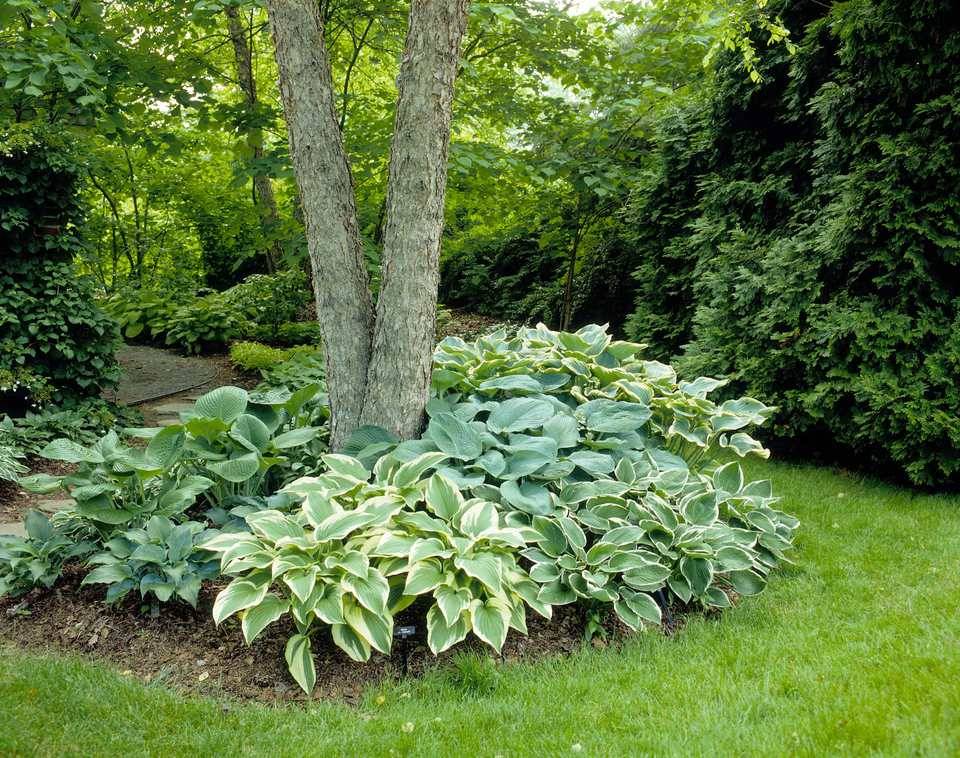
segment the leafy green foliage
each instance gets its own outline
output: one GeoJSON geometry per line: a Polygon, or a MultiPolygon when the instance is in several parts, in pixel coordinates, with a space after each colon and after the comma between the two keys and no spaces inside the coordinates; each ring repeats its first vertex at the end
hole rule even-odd
{"type": "Polygon", "coordinates": [[[160,292],[145,289],[133,290],[128,289],[114,293],[103,304],[104,310],[114,318],[120,325],[123,335],[127,340],[162,341],[170,327],[179,308],[184,302],[176,293],[160,292]]]}
{"type": "Polygon", "coordinates": [[[4,252],[0,265],[0,370],[16,374],[25,368],[45,382],[55,400],[92,396],[116,381],[119,371],[113,355],[118,343],[115,324],[95,306],[89,284],[76,276],[70,258],[82,245],[77,228],[83,216],[76,192],[80,165],[64,139],[40,128],[12,127],[0,134],[0,247],[4,252]]]}
{"type": "MultiPolygon", "coordinates": [[[[232,496],[270,494],[286,477],[280,470],[301,447],[313,442],[319,430],[306,424],[311,414],[304,408],[316,397],[319,388],[312,384],[295,392],[260,393],[252,397],[239,387],[221,387],[198,399],[193,411],[183,414],[181,423],[158,429],[127,430],[150,440],[145,449],[124,444],[113,431],[89,447],[61,438],[49,443],[41,452],[41,456],[78,465],[75,473],[59,477],[44,474],[23,478],[22,485],[38,493],[65,489],[76,502],[72,513],[105,539],[122,526],[139,526],[155,515],[175,519],[192,507],[201,494],[211,506],[219,506],[232,496]]],[[[297,473],[303,473],[304,458],[295,457],[297,473]]]]}
{"type": "Polygon", "coordinates": [[[132,590],[138,589],[141,597],[146,601],[151,594],[158,602],[167,602],[175,596],[195,607],[202,581],[216,577],[219,573],[217,558],[197,547],[210,536],[207,529],[200,522],[188,521],[178,524],[166,518],[154,516],[141,528],[127,530],[106,542],[103,551],[91,556],[87,563],[97,566],[84,577],[82,584],[107,584],[106,599],[108,603],[118,602],[132,590]]]}
{"type": "Polygon", "coordinates": [[[222,352],[230,341],[244,334],[249,328],[247,320],[219,294],[210,294],[178,308],[173,316],[173,320],[165,339],[165,343],[187,353],[214,352],[222,352]]]}
{"type": "Polygon", "coordinates": [[[313,360],[322,361],[322,355],[318,347],[304,346],[286,349],[273,347],[258,342],[238,341],[231,345],[229,355],[232,363],[245,371],[258,371],[265,376],[275,376],[279,378],[270,382],[276,386],[284,385],[283,377],[291,377],[289,386],[296,387],[315,382],[322,382],[324,378],[323,370],[315,371],[311,368],[313,360]],[[292,365],[285,367],[280,366],[292,359],[298,359],[292,365]],[[297,366],[302,366],[303,370],[299,374],[297,366]]]}
{"type": "Polygon", "coordinates": [[[643,230],[645,265],[636,273],[643,281],[632,331],[668,353],[688,344],[678,365],[684,371],[722,374],[732,378],[731,388],[769,398],[780,407],[772,432],[793,449],[902,474],[915,483],[933,486],[955,483],[960,475],[957,381],[958,347],[957,231],[960,206],[952,189],[956,184],[958,57],[960,34],[949,4],[928,1],[910,6],[879,0],[872,2],[783,4],[786,24],[800,33],[799,53],[791,58],[779,47],[763,54],[757,64],[765,79],[759,87],[747,86],[729,59],[720,66],[715,90],[698,119],[664,125],[664,169],[657,183],[638,195],[632,223],[643,230]],[[684,190],[676,199],[660,190],[665,186],[684,190]]]}
{"type": "Polygon", "coordinates": [[[142,421],[142,415],[134,409],[109,402],[98,397],[48,406],[39,412],[28,411],[23,417],[14,419],[6,417],[0,424],[15,441],[17,446],[28,454],[38,454],[49,442],[61,437],[86,445],[91,445],[98,439],[112,429],[116,430],[142,421]]]}
{"type": "Polygon", "coordinates": [[[32,510],[26,515],[25,523],[27,538],[0,535],[0,598],[7,595],[18,596],[37,586],[50,588],[61,574],[64,563],[87,556],[95,547],[91,542],[76,541],[52,526],[49,520],[40,511],[32,510]]]}
{"type": "Polygon", "coordinates": [[[702,607],[727,607],[734,596],[756,594],[792,545],[797,520],[777,509],[769,481],[748,482],[737,460],[721,464],[720,457],[767,454],[744,429],[764,422],[773,410],[749,397],[714,404],[707,396],[725,383],[708,377],[680,383],[670,366],[640,358],[641,345],[615,341],[599,326],[572,333],[552,332],[541,325],[508,339],[503,331],[470,343],[448,337],[436,350],[429,424],[422,439],[399,443],[381,429],[362,427],[348,446],[355,456],[323,455],[324,474],[293,480],[282,492],[302,499],[299,508],[279,510],[252,503],[244,518],[254,533],[220,534],[203,546],[221,555],[222,572],[237,577],[215,602],[214,617],[218,623],[239,612],[248,643],[282,615],[291,614],[297,630],[286,648],[292,677],[308,692],[316,679],[310,641],[318,629],[329,625],[335,643],[357,661],[390,649],[394,616],[422,595],[430,598],[426,619],[428,646],[437,655],[472,634],[499,651],[510,629],[526,632],[526,607],[550,618],[552,606],[575,602],[611,607],[631,629],[660,623],[660,606],[651,593],[661,591],[702,607]]]}

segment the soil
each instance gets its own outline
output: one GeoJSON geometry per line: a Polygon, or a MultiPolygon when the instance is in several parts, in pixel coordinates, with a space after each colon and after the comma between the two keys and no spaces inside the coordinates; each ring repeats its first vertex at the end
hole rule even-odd
{"type": "Polygon", "coordinates": [[[472,341],[494,330],[504,323],[500,320],[463,310],[450,308],[446,310],[450,317],[448,321],[438,323],[437,334],[438,341],[448,336],[458,336],[467,341],[472,341]]]}
{"type": "MultiPolygon", "coordinates": [[[[78,566],[68,566],[58,584],[51,590],[35,590],[21,598],[0,599],[0,642],[31,651],[73,653],[104,662],[123,673],[146,683],[162,684],[179,691],[243,700],[270,702],[304,701],[309,699],[289,677],[282,652],[293,627],[285,619],[271,626],[252,646],[246,647],[236,619],[230,619],[217,629],[211,618],[212,602],[223,583],[203,587],[196,611],[183,603],[164,604],[156,617],[133,594],[116,606],[102,604],[103,587],[79,587],[84,571],[78,566]]],[[[488,649],[473,637],[436,658],[427,648],[423,603],[411,607],[398,617],[395,626],[414,625],[416,630],[413,639],[395,643],[392,656],[375,654],[368,663],[354,663],[323,633],[315,637],[314,650],[318,681],[311,698],[359,702],[364,689],[405,675],[417,677],[434,668],[447,666],[455,651],[488,649]]],[[[531,661],[573,652],[583,646],[584,612],[578,605],[554,608],[554,618],[548,621],[529,611],[527,636],[511,632],[503,648],[500,662],[531,661]]],[[[609,641],[595,640],[597,647],[615,643],[628,635],[628,629],[610,622],[609,641]]]]}

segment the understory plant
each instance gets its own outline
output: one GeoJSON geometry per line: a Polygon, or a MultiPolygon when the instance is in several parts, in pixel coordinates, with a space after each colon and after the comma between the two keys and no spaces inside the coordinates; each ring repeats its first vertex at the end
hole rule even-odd
{"type": "Polygon", "coordinates": [[[38,586],[50,588],[60,576],[66,562],[88,556],[95,548],[95,544],[85,540],[77,540],[53,526],[45,515],[36,510],[30,510],[25,519],[26,536],[0,535],[0,597],[7,595],[16,596],[21,595],[38,586]]]}
{"type": "Polygon", "coordinates": [[[581,601],[593,609],[608,607],[631,629],[660,623],[663,602],[723,608],[739,595],[756,594],[790,547],[798,521],[778,509],[769,481],[747,482],[736,457],[768,453],[745,429],[763,423],[774,410],[749,397],[716,403],[707,397],[725,383],[712,378],[681,382],[669,366],[641,358],[642,345],[613,341],[600,326],[560,334],[539,326],[508,338],[503,331],[471,343],[450,337],[437,348],[428,426],[422,439],[398,444],[385,430],[363,427],[348,446],[356,457],[327,455],[325,474],[293,481],[283,491],[303,498],[299,509],[285,513],[261,511],[252,520],[253,535],[221,535],[204,546],[221,554],[222,572],[237,577],[215,604],[217,623],[238,612],[248,641],[283,614],[292,614],[298,631],[288,644],[287,659],[293,677],[309,692],[315,679],[310,640],[328,625],[333,641],[358,660],[389,649],[394,615],[422,594],[433,599],[425,615],[429,647],[438,654],[471,632],[499,651],[510,628],[524,632],[527,606],[549,618],[552,606],[581,601]]]}

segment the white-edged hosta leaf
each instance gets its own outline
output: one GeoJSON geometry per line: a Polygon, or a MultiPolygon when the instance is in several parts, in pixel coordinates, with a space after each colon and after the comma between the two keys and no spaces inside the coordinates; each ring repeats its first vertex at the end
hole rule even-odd
{"type": "Polygon", "coordinates": [[[258,585],[249,580],[241,579],[235,579],[218,594],[213,606],[213,618],[217,626],[233,614],[262,602],[268,592],[269,584],[265,583],[258,585]]]}
{"type": "Polygon", "coordinates": [[[266,627],[277,620],[285,613],[289,611],[290,604],[288,600],[269,593],[260,603],[241,612],[241,626],[245,641],[249,645],[259,636],[266,627]]]}
{"type": "Polygon", "coordinates": [[[426,620],[427,624],[427,635],[428,645],[433,653],[437,655],[463,640],[469,632],[468,614],[461,614],[452,624],[448,623],[443,614],[439,609],[437,605],[433,605],[428,611],[426,620]]]}
{"type": "Polygon", "coordinates": [[[285,647],[285,660],[292,677],[307,694],[311,694],[316,682],[316,673],[313,658],[310,638],[306,635],[296,634],[289,639],[285,647]]]}
{"type": "Polygon", "coordinates": [[[511,606],[499,597],[490,597],[485,602],[477,600],[472,604],[470,612],[473,632],[479,638],[491,646],[499,653],[506,638],[509,629],[511,617],[511,606]]]}
{"type": "Polygon", "coordinates": [[[371,652],[370,644],[350,626],[344,623],[331,624],[331,635],[334,642],[352,659],[358,662],[364,662],[369,660],[371,652]]]}

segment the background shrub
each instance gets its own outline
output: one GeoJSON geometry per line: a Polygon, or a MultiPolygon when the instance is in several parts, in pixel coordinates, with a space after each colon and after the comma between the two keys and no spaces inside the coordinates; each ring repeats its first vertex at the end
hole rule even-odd
{"type": "Polygon", "coordinates": [[[115,383],[120,373],[113,354],[118,345],[117,325],[95,305],[90,285],[76,276],[71,260],[82,244],[76,232],[83,213],[77,198],[77,180],[81,168],[65,140],[43,130],[15,126],[0,134],[0,336],[0,369],[16,374],[26,369],[48,386],[53,401],[95,395],[104,387],[115,383]]]}

